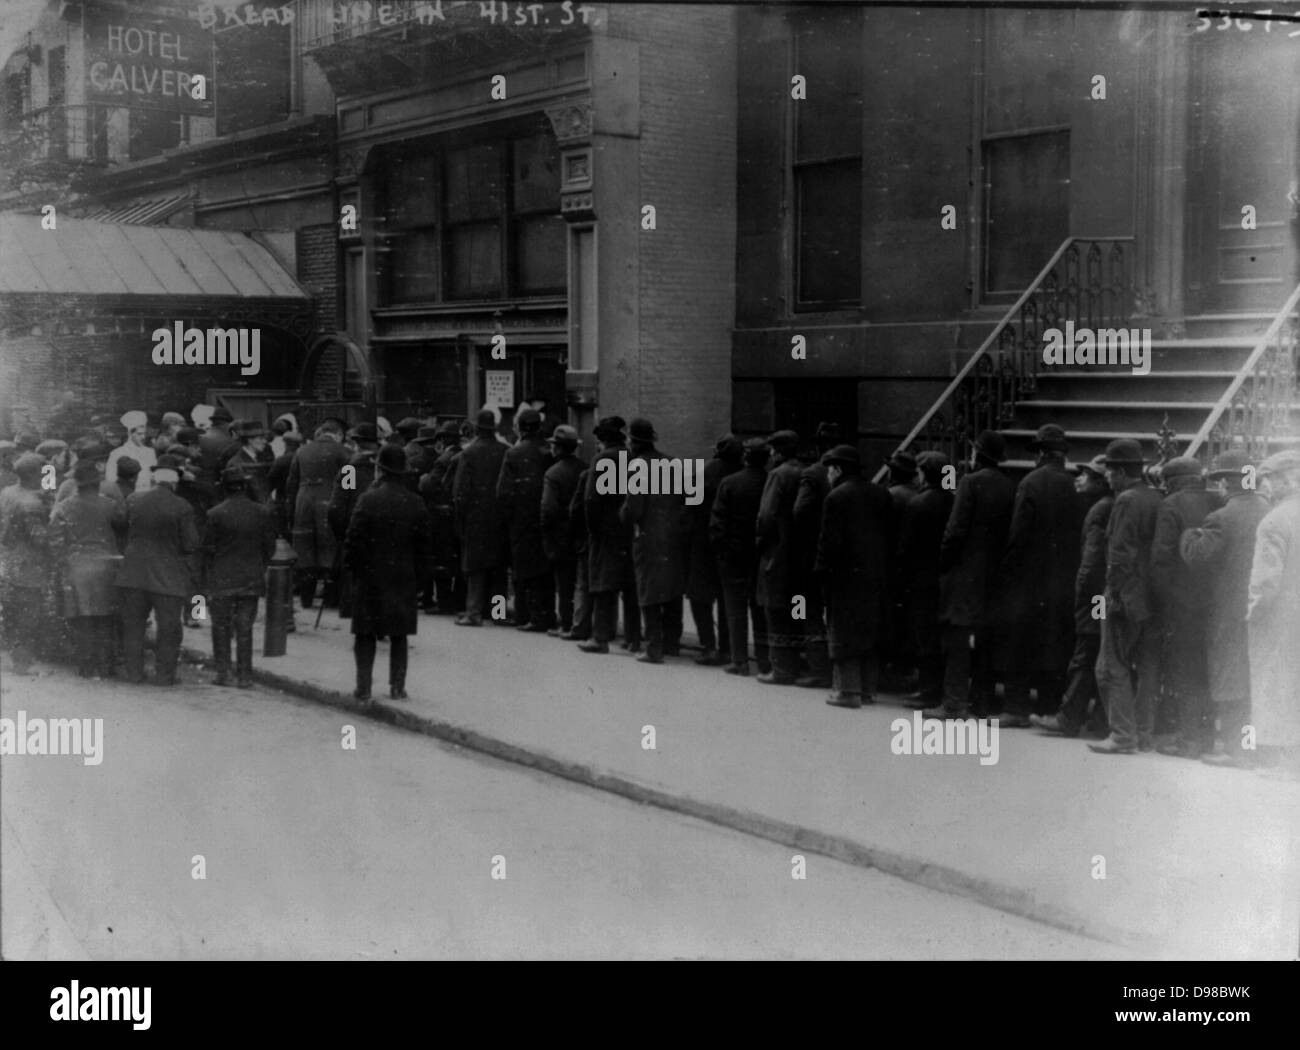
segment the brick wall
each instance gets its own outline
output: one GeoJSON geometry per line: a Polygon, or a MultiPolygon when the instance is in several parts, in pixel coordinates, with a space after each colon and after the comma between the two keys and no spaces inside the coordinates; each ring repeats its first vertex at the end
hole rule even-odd
{"type": "Polygon", "coordinates": [[[333,223],[299,227],[296,232],[297,278],[317,301],[317,331],[321,333],[339,330],[342,320],[338,314],[338,280],[337,229],[333,223]]]}

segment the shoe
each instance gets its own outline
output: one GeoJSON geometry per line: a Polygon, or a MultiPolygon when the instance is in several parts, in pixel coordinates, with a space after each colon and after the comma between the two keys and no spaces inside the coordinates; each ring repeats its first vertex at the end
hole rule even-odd
{"type": "Polygon", "coordinates": [[[253,688],[254,683],[251,677],[245,676],[240,676],[237,680],[236,684],[239,689],[248,689],[253,688]]]}
{"type": "Polygon", "coordinates": [[[861,705],[860,697],[856,694],[838,692],[831,695],[825,702],[831,706],[853,709],[858,709],[861,705]]]}
{"type": "Polygon", "coordinates": [[[773,670],[769,661],[757,661],[757,669],[760,674],[768,674],[773,670]]]}
{"type": "Polygon", "coordinates": [[[607,654],[610,652],[608,643],[594,640],[588,640],[578,644],[577,648],[581,651],[589,653],[607,654]]]}
{"type": "Polygon", "coordinates": [[[937,706],[941,703],[941,698],[937,698],[929,696],[924,696],[920,694],[914,694],[904,699],[903,706],[909,709],[916,710],[923,710],[937,706]]]}
{"type": "Polygon", "coordinates": [[[1032,726],[1046,732],[1073,738],[1079,735],[1079,727],[1070,727],[1061,723],[1059,716],[1055,715],[1030,715],[1030,722],[1032,726]]]}
{"type": "Polygon", "coordinates": [[[550,629],[546,632],[548,636],[560,638],[571,637],[571,632],[566,629],[559,627],[555,627],[550,629]]]}
{"type": "MultiPolygon", "coordinates": [[[[1147,753],[1153,750],[1154,746],[1153,739],[1146,737],[1139,737],[1137,748],[1139,752],[1147,753]]],[[[1109,736],[1105,739],[1110,740],[1109,736]]]]}
{"type": "Polygon", "coordinates": [[[740,676],[749,676],[750,672],[749,668],[747,664],[737,664],[731,663],[725,665],[724,669],[725,673],[740,676]]]}
{"type": "Polygon", "coordinates": [[[663,655],[666,657],[679,657],[681,654],[680,646],[665,646],[663,649],[663,655]]]}
{"type": "Polygon", "coordinates": [[[1105,754],[1134,754],[1134,748],[1130,746],[1122,746],[1116,743],[1112,738],[1109,737],[1105,740],[1094,743],[1090,743],[1087,745],[1090,750],[1096,753],[1105,754]]]}
{"type": "Polygon", "coordinates": [[[566,640],[571,640],[577,642],[588,641],[591,637],[590,632],[578,632],[567,632],[560,636],[566,640]]]}
{"type": "Polygon", "coordinates": [[[362,701],[370,701],[372,698],[371,693],[369,689],[359,689],[354,690],[353,698],[362,701]]]}
{"type": "Polygon", "coordinates": [[[829,679],[811,675],[796,678],[794,684],[799,687],[808,688],[825,689],[830,688],[832,684],[829,679]]]}
{"type": "Polygon", "coordinates": [[[972,713],[968,710],[954,710],[941,705],[922,711],[923,719],[944,720],[963,720],[972,717],[972,713]]]}
{"type": "Polygon", "coordinates": [[[231,685],[231,679],[228,674],[219,672],[212,680],[212,684],[218,686],[227,687],[231,685]]]}
{"type": "Polygon", "coordinates": [[[623,648],[630,653],[635,654],[642,652],[642,645],[639,640],[629,643],[624,642],[623,648]]]}
{"type": "Polygon", "coordinates": [[[772,671],[758,675],[756,681],[763,684],[790,686],[795,685],[796,679],[792,676],[780,675],[772,671]]]}
{"type": "Polygon", "coordinates": [[[406,700],[409,698],[405,689],[401,687],[394,687],[390,689],[390,699],[399,701],[406,700]]]}
{"type": "Polygon", "coordinates": [[[456,626],[462,626],[481,627],[483,624],[481,618],[476,616],[460,616],[454,622],[456,626]]]}
{"type": "Polygon", "coordinates": [[[1032,724],[1030,718],[1024,715],[1004,713],[996,716],[1000,729],[1029,728],[1032,724]]]}
{"type": "Polygon", "coordinates": [[[1200,761],[1205,764],[1213,766],[1246,769],[1253,765],[1242,756],[1226,752],[1213,752],[1201,755],[1200,761]]]}
{"type": "Polygon", "coordinates": [[[551,633],[543,624],[530,623],[528,624],[518,625],[516,629],[523,632],[530,633],[551,633]]]}
{"type": "Polygon", "coordinates": [[[636,657],[637,662],[652,664],[662,664],[665,662],[663,656],[653,654],[649,652],[644,652],[636,657]]]}
{"type": "Polygon", "coordinates": [[[1167,741],[1158,745],[1155,750],[1161,755],[1191,759],[1198,759],[1202,754],[1200,746],[1186,744],[1176,741],[1167,741]]]}
{"type": "Polygon", "coordinates": [[[864,706],[875,705],[876,701],[875,700],[874,695],[869,695],[863,694],[860,699],[860,706],[864,706]]]}
{"type": "Polygon", "coordinates": [[[693,659],[697,665],[706,666],[721,666],[726,663],[726,659],[715,649],[706,649],[693,659]]]}

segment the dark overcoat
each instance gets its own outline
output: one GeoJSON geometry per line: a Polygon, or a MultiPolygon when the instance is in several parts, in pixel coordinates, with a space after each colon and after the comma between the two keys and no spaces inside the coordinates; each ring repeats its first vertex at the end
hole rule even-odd
{"type": "Polygon", "coordinates": [[[541,506],[545,475],[553,461],[537,433],[524,433],[505,453],[498,478],[497,493],[501,516],[509,537],[511,566],[517,579],[530,579],[546,573],[550,567],[543,540],[541,520],[541,506]]]}
{"type": "Polygon", "coordinates": [[[358,499],[344,542],[344,564],[353,579],[352,633],[381,636],[411,635],[417,632],[419,598],[431,554],[430,525],[422,498],[409,490],[403,477],[382,479],[358,499]]]}
{"type": "MultiPolygon", "coordinates": [[[[628,494],[619,513],[625,524],[634,527],[633,559],[639,604],[643,606],[657,605],[680,598],[685,592],[689,539],[684,494],[660,493],[656,494],[628,494]]],[[[632,457],[650,460],[668,460],[667,456],[657,449],[632,457]]]]}
{"type": "Polygon", "coordinates": [[[794,549],[798,567],[798,575],[802,578],[808,578],[814,570],[816,556],[822,522],[823,503],[831,488],[827,466],[818,462],[802,469],[793,510],[794,524],[794,549]]]}
{"type": "Polygon", "coordinates": [[[268,446],[262,448],[260,452],[252,453],[250,446],[243,445],[237,441],[222,451],[220,465],[222,470],[232,465],[237,465],[243,468],[248,478],[249,496],[259,503],[270,503],[269,475],[276,458],[268,446]]]}
{"type": "Polygon", "coordinates": [[[289,477],[293,462],[299,450],[295,449],[286,452],[275,458],[267,475],[267,485],[269,497],[275,513],[275,522],[278,534],[288,537],[289,533],[292,506],[289,494],[289,477]]]}
{"type": "Polygon", "coordinates": [[[333,487],[342,467],[348,463],[350,456],[343,444],[331,438],[320,438],[308,442],[300,449],[290,465],[287,494],[290,506],[292,537],[296,558],[295,567],[301,569],[328,569],[334,567],[336,548],[336,532],[329,526],[328,514],[333,487]]]}
{"type": "Polygon", "coordinates": [[[585,465],[578,476],[568,509],[570,530],[575,555],[583,559],[587,556],[589,546],[585,506],[585,493],[589,470],[585,465]]]}
{"type": "Polygon", "coordinates": [[[352,514],[361,494],[369,490],[374,482],[378,449],[355,452],[344,465],[354,467],[353,485],[345,487],[343,471],[334,479],[327,513],[329,524],[336,537],[341,540],[346,534],[352,514]]]}
{"type": "Polygon", "coordinates": [[[843,475],[825,498],[814,569],[826,593],[830,658],[839,660],[862,656],[874,651],[879,641],[882,621],[888,601],[889,564],[893,550],[893,506],[888,490],[857,475],[843,475]]]}
{"type": "Polygon", "coordinates": [[[51,515],[48,535],[49,549],[61,575],[61,612],[64,617],[107,616],[117,613],[118,595],[115,587],[120,561],[116,536],[125,524],[125,505],[93,490],[86,493],[81,492],[55,505],[51,515]]]}
{"type": "MultiPolygon", "coordinates": [[[[926,488],[902,504],[903,509],[897,525],[898,543],[898,556],[893,577],[906,581],[906,622],[914,630],[937,631],[940,602],[940,579],[939,560],[944,532],[954,500],[953,494],[941,488],[926,488]]],[[[891,504],[896,510],[899,504],[891,498],[891,504]]]]}
{"type": "Polygon", "coordinates": [[[755,539],[757,518],[767,478],[763,467],[748,466],[724,478],[720,484],[711,509],[710,524],[710,543],[723,579],[752,579],[757,575],[758,551],[755,539]]]}
{"type": "Polygon", "coordinates": [[[579,481],[587,465],[574,454],[566,454],[554,462],[545,472],[540,514],[544,548],[547,556],[553,562],[574,560],[577,554],[571,508],[579,487],[579,481]]]}
{"type": "Polygon", "coordinates": [[[1132,623],[1143,623],[1155,616],[1155,603],[1151,587],[1151,550],[1157,516],[1162,502],[1161,494],[1143,481],[1120,492],[1115,498],[1107,527],[1107,543],[1105,604],[1107,617],[1119,616],[1132,623]]]}
{"type": "Polygon", "coordinates": [[[419,491],[424,499],[426,510],[430,516],[432,551],[432,572],[435,577],[453,576],[460,571],[460,549],[456,534],[453,510],[452,485],[456,463],[461,451],[460,444],[454,443],[438,455],[419,482],[419,491]]]}
{"type": "Polygon", "coordinates": [[[727,477],[741,469],[740,464],[731,459],[715,457],[705,463],[703,472],[702,499],[698,505],[686,507],[689,529],[689,564],[686,596],[691,602],[711,603],[721,599],[721,587],[716,559],[709,547],[709,530],[711,509],[721,482],[727,477]]]}
{"type": "Polygon", "coordinates": [[[218,504],[207,514],[203,534],[203,569],[206,593],[211,597],[260,596],[265,593],[265,574],[276,547],[275,517],[271,508],[255,502],[243,493],[237,493],[218,504]]]}
{"type": "Polygon", "coordinates": [[[1099,635],[1101,621],[1094,617],[1094,597],[1104,594],[1106,575],[1106,532],[1114,501],[1113,496],[1105,495],[1096,501],[1087,511],[1082,528],[1081,555],[1075,586],[1075,635],[1084,634],[1099,635]]]}
{"type": "Polygon", "coordinates": [[[1086,508],[1084,497],[1075,489],[1074,480],[1062,463],[1047,462],[1025,475],[1016,490],[1013,512],[1000,571],[1000,594],[1004,609],[1004,622],[1008,624],[1006,666],[1029,676],[1039,673],[1063,675],[1070,662],[1074,645],[1075,587],[1080,555],[1080,535],[1086,508]]]}
{"type": "Polygon", "coordinates": [[[479,435],[457,458],[453,494],[454,515],[461,546],[461,570],[466,573],[485,571],[504,566],[508,557],[508,539],[502,525],[496,492],[506,449],[493,435],[479,435]]]}
{"type": "Polygon", "coordinates": [[[190,557],[199,550],[201,541],[190,504],[164,486],[157,486],[145,492],[133,494],[127,501],[128,540],[116,586],[190,599],[195,593],[198,581],[193,579],[190,557]]]}
{"type": "Polygon", "coordinates": [[[996,597],[997,570],[1002,558],[1010,525],[1015,495],[1015,484],[996,467],[985,466],[964,476],[959,483],[940,549],[940,622],[957,626],[991,626],[996,614],[993,604],[996,597]]]}
{"type": "Polygon", "coordinates": [[[807,559],[800,559],[796,546],[794,523],[794,505],[797,498],[802,465],[793,459],[784,461],[768,472],[756,523],[756,534],[759,550],[757,593],[758,603],[766,607],[790,608],[792,596],[807,592],[807,580],[801,570],[807,559]]]}
{"type": "MultiPolygon", "coordinates": [[[[1178,630],[1188,643],[1203,647],[1209,613],[1208,596],[1211,574],[1207,566],[1197,562],[1186,563],[1181,556],[1180,548],[1183,532],[1200,526],[1208,514],[1218,509],[1223,501],[1217,492],[1206,490],[1199,478],[1192,478],[1190,483],[1166,495],[1158,509],[1151,549],[1151,578],[1159,617],[1168,628],[1178,630]]],[[[1174,479],[1175,484],[1184,479],[1174,479]]]]}
{"type": "Polygon", "coordinates": [[[1211,698],[1218,703],[1238,703],[1248,701],[1250,696],[1247,614],[1250,575],[1253,562],[1258,525],[1271,509],[1268,501],[1254,491],[1240,491],[1230,496],[1225,506],[1207,515],[1201,526],[1183,532],[1180,543],[1180,554],[1187,564],[1204,566],[1210,575],[1209,596],[1208,654],[1211,698]]]}
{"type": "Polygon", "coordinates": [[[600,464],[610,460],[613,468],[617,469],[619,453],[627,454],[627,449],[621,444],[602,451],[593,461],[587,477],[584,501],[588,529],[589,571],[589,590],[592,594],[621,590],[626,582],[631,558],[632,526],[623,521],[620,512],[625,496],[619,493],[599,493],[596,486],[601,475],[600,464]]]}
{"type": "Polygon", "coordinates": [[[201,435],[198,442],[199,454],[197,462],[197,482],[207,491],[210,498],[215,502],[219,497],[220,489],[219,478],[223,454],[237,441],[227,430],[214,427],[201,435]]]}

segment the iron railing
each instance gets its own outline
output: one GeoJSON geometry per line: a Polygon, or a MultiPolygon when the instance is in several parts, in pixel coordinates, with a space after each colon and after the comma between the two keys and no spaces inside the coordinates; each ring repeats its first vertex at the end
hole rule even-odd
{"type": "MultiPolygon", "coordinates": [[[[1043,335],[1050,328],[1063,328],[1067,321],[1092,329],[1119,327],[1130,318],[1133,299],[1133,237],[1093,238],[1068,237],[895,451],[934,448],[945,452],[955,465],[966,457],[967,443],[985,429],[1000,429],[1014,423],[1016,402],[1034,394],[1044,344],[1043,335]]],[[[874,479],[879,482],[886,476],[888,467],[882,467],[874,479]]]]}
{"type": "Polygon", "coordinates": [[[1256,460],[1266,457],[1280,440],[1300,438],[1294,413],[1300,412],[1300,324],[1296,314],[1300,291],[1297,285],[1213,409],[1184,454],[1192,457],[1203,450],[1210,459],[1231,448],[1239,448],[1256,460]]]}

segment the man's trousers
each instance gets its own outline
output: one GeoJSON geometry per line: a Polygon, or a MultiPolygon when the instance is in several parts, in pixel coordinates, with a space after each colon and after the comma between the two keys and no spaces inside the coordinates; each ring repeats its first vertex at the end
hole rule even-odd
{"type": "Polygon", "coordinates": [[[159,684],[174,684],[183,634],[182,619],[187,600],[184,596],[167,595],[136,588],[120,588],[122,599],[123,646],[125,675],[129,681],[139,682],[144,680],[144,644],[146,623],[152,610],[157,627],[155,662],[155,681],[159,684]]]}
{"type": "Polygon", "coordinates": [[[558,614],[558,626],[565,631],[571,630],[574,622],[575,594],[578,566],[578,559],[563,559],[552,561],[552,569],[557,596],[558,614]]]}
{"type": "MultiPolygon", "coordinates": [[[[357,691],[366,695],[371,691],[373,666],[377,647],[377,635],[357,634],[354,638],[354,652],[356,668],[357,691]]],[[[404,689],[408,662],[408,635],[393,635],[388,637],[390,645],[389,678],[390,689],[404,689]]]]}
{"type": "Polygon", "coordinates": [[[731,664],[747,668],[749,657],[748,646],[749,624],[752,620],[753,627],[755,656],[761,669],[769,665],[769,654],[764,613],[755,596],[756,581],[754,576],[735,576],[720,572],[728,625],[731,664]]]}
{"type": "Polygon", "coordinates": [[[680,650],[680,642],[683,628],[682,613],[682,600],[680,596],[663,603],[641,606],[647,654],[654,658],[660,658],[666,654],[675,656],[680,650]]]}
{"type": "Polygon", "coordinates": [[[231,642],[233,637],[236,653],[237,675],[241,682],[251,681],[252,665],[253,634],[258,602],[258,596],[213,597],[208,610],[212,619],[212,639],[215,665],[218,675],[229,679],[231,668],[231,642]]]}
{"type": "Polygon", "coordinates": [[[1112,741],[1120,747],[1135,748],[1150,743],[1154,730],[1155,712],[1160,669],[1161,631],[1153,619],[1135,623],[1120,615],[1112,614],[1101,621],[1102,635],[1096,670],[1097,682],[1107,713],[1112,741]]]}

